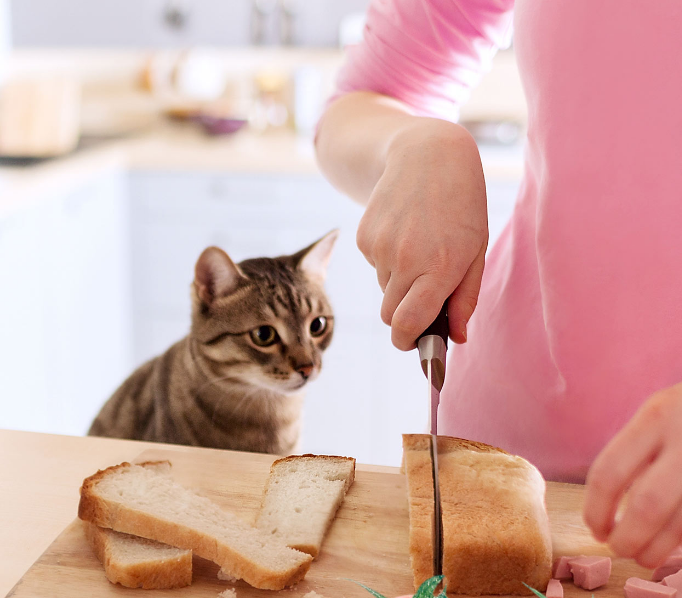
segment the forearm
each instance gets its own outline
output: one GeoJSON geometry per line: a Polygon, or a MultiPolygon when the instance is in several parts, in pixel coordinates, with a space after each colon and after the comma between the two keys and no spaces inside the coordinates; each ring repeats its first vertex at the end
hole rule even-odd
{"type": "Polygon", "coordinates": [[[331,104],[322,118],[316,140],[316,150],[319,165],[326,177],[336,188],[362,204],[366,204],[374,187],[384,171],[390,144],[401,131],[413,125],[416,120],[426,120],[412,115],[407,107],[397,100],[371,92],[359,91],[343,96],[331,104]]]}
{"type": "Polygon", "coordinates": [[[411,349],[416,338],[436,316],[447,299],[451,338],[456,342],[466,342],[466,324],[475,308],[481,279],[488,236],[484,179],[477,147],[471,135],[459,125],[442,119],[412,115],[398,103],[376,94],[357,92],[340,98],[330,106],[320,125],[316,144],[320,164],[327,178],[339,189],[366,206],[357,234],[357,246],[376,270],[378,281],[384,293],[381,316],[384,322],[391,325],[393,342],[400,349],[411,349]]]}

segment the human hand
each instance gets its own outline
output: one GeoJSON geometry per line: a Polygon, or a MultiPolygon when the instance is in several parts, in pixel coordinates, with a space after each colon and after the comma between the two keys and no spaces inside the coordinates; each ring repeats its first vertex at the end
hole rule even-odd
{"type": "Polygon", "coordinates": [[[682,383],[653,394],[628,423],[612,440],[595,460],[587,476],[584,519],[598,540],[608,542],[612,550],[620,556],[633,558],[642,566],[652,568],[660,565],[671,552],[682,543],[682,383]],[[621,499],[629,487],[628,497],[622,517],[616,521],[616,512],[621,499]]]}
{"type": "Polygon", "coordinates": [[[477,304],[488,239],[487,210],[484,178],[478,150],[472,137],[461,126],[441,120],[415,117],[413,125],[402,130],[389,145],[385,168],[371,195],[357,233],[357,246],[376,270],[378,281],[384,293],[380,317],[392,330],[392,342],[400,350],[414,349],[416,339],[436,318],[444,302],[448,300],[450,336],[457,343],[466,342],[466,325],[477,304]]]}

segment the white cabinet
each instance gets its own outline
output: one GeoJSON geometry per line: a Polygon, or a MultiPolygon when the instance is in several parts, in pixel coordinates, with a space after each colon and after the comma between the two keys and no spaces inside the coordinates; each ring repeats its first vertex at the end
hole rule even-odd
{"type": "Polygon", "coordinates": [[[134,222],[133,269],[135,305],[136,359],[139,363],[165,350],[171,343],[187,334],[190,320],[189,290],[196,260],[205,247],[217,243],[237,261],[250,257],[293,253],[335,228],[342,230],[329,269],[326,287],[334,308],[336,320],[335,337],[324,357],[322,374],[307,390],[304,423],[303,449],[311,452],[350,454],[363,462],[399,464],[402,431],[422,431],[426,425],[424,383],[416,354],[400,354],[390,343],[390,331],[378,318],[382,297],[374,272],[355,246],[355,233],[363,209],[341,195],[319,176],[265,176],[226,174],[134,172],[130,184],[134,222]]]}
{"type": "Polygon", "coordinates": [[[4,287],[0,291],[0,386],[3,395],[0,410],[0,427],[82,435],[106,398],[130,372],[132,364],[131,313],[129,266],[128,216],[124,177],[122,173],[111,172],[57,198],[51,198],[0,222],[0,278],[4,287]]]}
{"type": "MultiPolygon", "coordinates": [[[[135,316],[135,359],[139,363],[166,350],[172,343],[187,334],[190,322],[189,291],[196,259],[205,247],[216,244],[226,250],[235,261],[257,256],[293,253],[334,228],[342,230],[329,269],[326,287],[335,311],[336,324],[334,340],[324,356],[322,374],[307,390],[304,419],[303,450],[318,453],[351,454],[361,462],[398,465],[402,456],[401,433],[426,431],[428,410],[425,384],[416,353],[401,353],[390,343],[390,330],[378,318],[382,297],[374,272],[356,247],[355,234],[363,209],[338,193],[319,176],[269,176],[210,173],[143,172],[131,174],[130,189],[133,214],[133,269],[135,316]]],[[[492,245],[511,213],[517,186],[515,182],[488,181],[488,194],[492,245]]]]}
{"type": "Polygon", "coordinates": [[[50,424],[45,412],[32,406],[45,404],[49,395],[45,369],[45,354],[42,343],[45,325],[44,300],[44,286],[41,278],[44,256],[40,243],[43,215],[36,209],[28,209],[0,220],[0,427],[23,429],[43,429],[50,424]]]}
{"type": "MultiPolygon", "coordinates": [[[[268,176],[215,173],[136,172],[128,174],[110,170],[57,197],[49,198],[0,221],[0,427],[83,435],[102,404],[139,363],[161,353],[188,332],[190,321],[190,289],[196,260],[205,247],[218,244],[235,259],[296,252],[334,228],[342,230],[329,269],[326,287],[336,314],[335,338],[324,356],[322,375],[307,390],[304,418],[303,449],[310,452],[354,455],[360,462],[398,465],[401,457],[401,433],[425,431],[427,419],[425,384],[416,353],[401,353],[390,344],[390,331],[378,318],[382,298],[374,272],[355,246],[355,236],[362,209],[333,190],[320,176],[279,175],[268,176]]],[[[512,211],[517,183],[488,180],[491,245],[512,211]]]]}
{"type": "MultiPolygon", "coordinates": [[[[196,260],[203,249],[211,245],[218,245],[227,251],[235,261],[266,255],[272,256],[295,252],[335,228],[341,228],[341,237],[330,266],[327,287],[337,315],[355,318],[369,315],[369,304],[381,299],[374,272],[355,248],[355,229],[362,212],[361,208],[334,192],[325,181],[317,177],[267,177],[219,174],[169,173],[133,173],[130,186],[134,224],[133,273],[136,313],[136,329],[140,330],[152,320],[176,320],[183,323],[181,337],[188,326],[190,310],[189,294],[196,260]]],[[[136,344],[138,362],[147,359],[166,345],[144,336],[136,344]]],[[[157,330],[172,330],[171,324],[156,326],[157,330]]]]}

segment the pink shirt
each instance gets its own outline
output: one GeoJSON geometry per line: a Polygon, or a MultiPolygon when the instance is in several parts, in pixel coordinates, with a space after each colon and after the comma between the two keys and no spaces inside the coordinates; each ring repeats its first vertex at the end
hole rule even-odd
{"type": "MultiPolygon", "coordinates": [[[[489,254],[478,307],[468,329],[468,344],[451,348],[439,422],[442,433],[495,444],[535,462],[548,479],[582,482],[592,460],[652,392],[682,381],[682,1],[639,2],[618,0],[517,0],[513,17],[515,49],[530,111],[524,178],[512,219],[489,254]]],[[[353,49],[339,79],[339,93],[366,88],[403,99],[419,114],[451,119],[497,48],[508,38],[512,22],[512,0],[373,0],[363,44],[353,49]]]]}

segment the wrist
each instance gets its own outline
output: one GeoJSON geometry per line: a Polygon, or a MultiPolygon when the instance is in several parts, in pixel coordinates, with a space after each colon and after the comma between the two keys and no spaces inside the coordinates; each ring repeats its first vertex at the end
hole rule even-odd
{"type": "Polygon", "coordinates": [[[462,126],[456,123],[435,118],[411,116],[406,119],[404,124],[389,138],[385,149],[384,164],[394,161],[411,154],[417,149],[422,153],[432,154],[434,158],[438,157],[448,160],[455,156],[466,157],[471,156],[480,162],[479,152],[475,141],[469,132],[462,126]]]}

